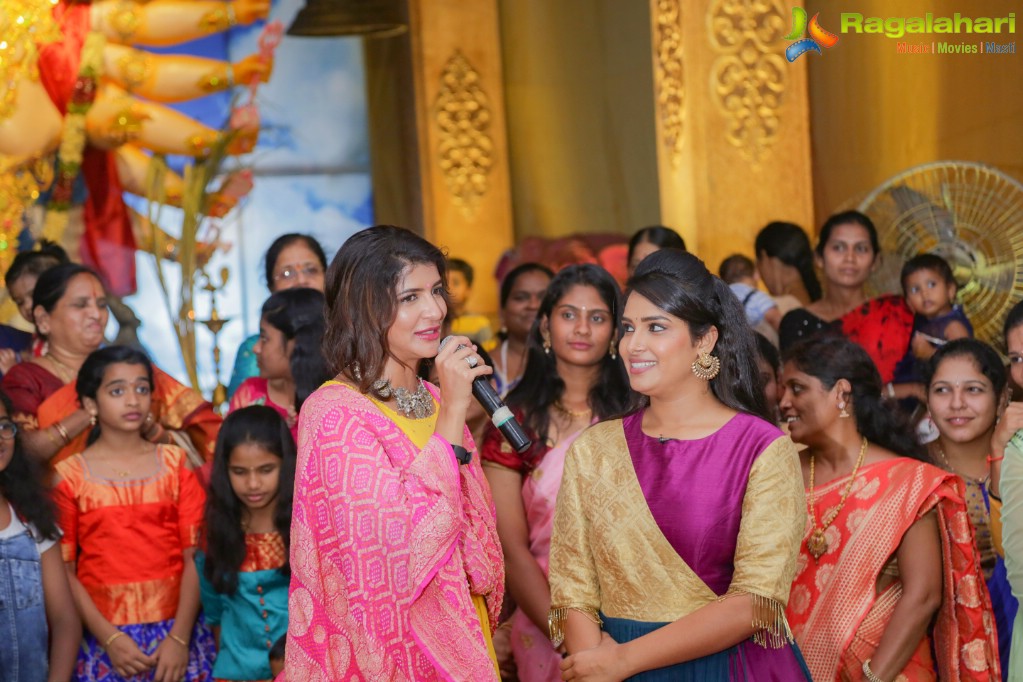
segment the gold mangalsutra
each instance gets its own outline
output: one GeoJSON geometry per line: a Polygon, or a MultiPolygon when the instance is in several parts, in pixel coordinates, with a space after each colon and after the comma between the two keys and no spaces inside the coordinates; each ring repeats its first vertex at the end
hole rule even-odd
{"type": "Polygon", "coordinates": [[[59,370],[58,375],[65,384],[69,383],[77,377],[78,371],[58,359],[48,351],[44,355],[53,365],[55,368],[59,370]]]}
{"type": "Polygon", "coordinates": [[[990,473],[982,478],[979,478],[967,475],[960,472],[952,465],[940,445],[937,449],[937,451],[944,465],[945,470],[959,476],[968,482],[972,482],[983,487],[987,482],[990,477],[990,473]]]}
{"type": "Polygon", "coordinates": [[[825,535],[825,531],[835,519],[843,507],[855,481],[856,475],[864,459],[868,444],[867,438],[863,437],[859,453],[848,483],[837,505],[823,518],[819,528],[817,524],[816,513],[814,498],[815,457],[811,454],[810,463],[808,509],[813,528],[806,541],[808,552],[817,560],[828,551],[828,543],[825,535]]]}

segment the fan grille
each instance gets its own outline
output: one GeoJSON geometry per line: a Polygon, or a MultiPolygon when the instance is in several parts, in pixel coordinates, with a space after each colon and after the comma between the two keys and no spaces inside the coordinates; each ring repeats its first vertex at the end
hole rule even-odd
{"type": "Polygon", "coordinates": [[[905,260],[920,253],[933,252],[945,258],[951,265],[959,286],[959,299],[972,323],[977,337],[1002,348],[1001,328],[1005,313],[1016,302],[1023,299],[1023,185],[994,168],[977,163],[946,161],[917,166],[891,178],[870,194],[857,208],[873,220],[878,230],[884,257],[869,283],[876,293],[901,293],[900,271],[905,260]]]}

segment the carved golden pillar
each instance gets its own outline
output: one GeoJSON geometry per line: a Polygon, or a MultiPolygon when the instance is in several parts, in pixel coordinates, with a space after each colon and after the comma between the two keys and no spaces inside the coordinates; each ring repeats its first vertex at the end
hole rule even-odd
{"type": "Polygon", "coordinates": [[[790,28],[791,5],[777,0],[651,0],[659,181],[662,223],[679,229],[689,246],[715,272],[722,259],[737,251],[753,256],[753,239],[760,228],[771,220],[792,221],[814,233],[806,72],[806,58],[828,58],[813,54],[788,64],[783,53],[790,28]]]}
{"type": "Polygon", "coordinates": [[[469,309],[492,314],[497,310],[497,285],[491,275],[501,254],[514,245],[500,49],[496,0],[409,0],[412,77],[414,86],[423,233],[429,240],[447,250],[450,256],[466,259],[477,272],[469,309]]]}

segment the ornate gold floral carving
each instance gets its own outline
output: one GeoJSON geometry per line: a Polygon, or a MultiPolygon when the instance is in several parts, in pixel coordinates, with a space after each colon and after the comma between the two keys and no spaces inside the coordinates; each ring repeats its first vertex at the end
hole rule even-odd
{"type": "Polygon", "coordinates": [[[440,167],[448,188],[458,205],[469,214],[473,213],[479,201],[489,189],[488,176],[493,167],[494,143],[489,131],[492,120],[489,99],[482,87],[480,75],[461,52],[457,49],[442,69],[439,91],[434,104],[435,119],[439,130],[438,154],[440,167]]]}
{"type": "Polygon", "coordinates": [[[655,73],[658,113],[661,123],[661,137],[672,166],[677,167],[680,162],[683,143],[684,121],[684,101],[685,93],[683,73],[683,50],[680,0],[658,0],[656,5],[655,29],[654,34],[655,73]]]}
{"type": "Polygon", "coordinates": [[[783,37],[786,32],[786,19],[778,0],[714,0],[708,11],[709,37],[713,50],[719,54],[711,68],[711,96],[727,121],[726,137],[729,143],[737,147],[744,157],[755,163],[762,161],[778,138],[784,94],[787,86],[787,64],[782,55],[783,37]]]}

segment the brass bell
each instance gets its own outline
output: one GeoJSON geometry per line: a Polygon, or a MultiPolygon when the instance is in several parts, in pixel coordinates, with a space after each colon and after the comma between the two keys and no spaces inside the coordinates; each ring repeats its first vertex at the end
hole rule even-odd
{"type": "Polygon", "coordinates": [[[357,36],[380,38],[396,36],[408,30],[407,12],[403,0],[306,0],[306,5],[299,12],[287,31],[289,35],[310,37],[357,36]]]}

